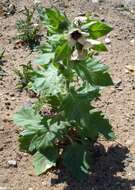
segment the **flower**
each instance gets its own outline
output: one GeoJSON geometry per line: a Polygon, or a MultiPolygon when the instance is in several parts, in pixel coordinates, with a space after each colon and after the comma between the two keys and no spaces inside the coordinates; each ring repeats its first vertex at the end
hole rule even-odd
{"type": "Polygon", "coordinates": [[[71,46],[75,46],[77,43],[81,43],[79,44],[84,45],[86,40],[89,35],[88,33],[83,32],[79,29],[78,28],[73,30],[69,33],[68,39],[71,46]]]}
{"type": "Polygon", "coordinates": [[[87,17],[83,16],[78,16],[77,18],[76,16],[73,22],[73,24],[76,24],[74,25],[78,26],[82,23],[86,22],[87,21],[87,17]]]}

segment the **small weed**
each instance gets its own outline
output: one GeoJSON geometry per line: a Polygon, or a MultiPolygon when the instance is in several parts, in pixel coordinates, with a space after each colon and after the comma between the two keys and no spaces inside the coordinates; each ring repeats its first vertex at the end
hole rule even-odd
{"type": "Polygon", "coordinates": [[[34,74],[34,71],[33,71],[31,63],[27,63],[27,65],[21,65],[22,69],[22,71],[21,71],[17,69],[14,70],[15,74],[19,77],[19,81],[17,85],[17,88],[21,90],[26,89],[28,88],[28,84],[32,81],[32,78],[34,74]]]}
{"type": "Polygon", "coordinates": [[[35,24],[34,22],[34,18],[35,8],[34,8],[31,10],[26,7],[25,7],[23,11],[22,12],[25,17],[24,19],[21,19],[16,22],[16,25],[18,32],[16,39],[22,40],[27,45],[32,49],[39,43],[39,24],[35,24]]]}

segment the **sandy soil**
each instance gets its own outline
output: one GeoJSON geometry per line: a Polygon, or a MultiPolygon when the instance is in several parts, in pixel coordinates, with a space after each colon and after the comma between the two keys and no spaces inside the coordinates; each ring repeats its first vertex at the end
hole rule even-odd
{"type": "MultiPolygon", "coordinates": [[[[32,0],[12,1],[16,7],[16,11],[14,15],[6,17],[0,15],[0,46],[6,49],[5,56],[2,67],[5,71],[5,76],[0,81],[0,155],[0,190],[82,190],[135,190],[135,72],[125,69],[129,66],[132,67],[135,63],[135,12],[132,6],[128,8],[123,6],[122,2],[113,0],[107,3],[103,0],[98,3],[92,3],[87,0],[81,0],[59,1],[55,0],[51,2],[66,12],[71,18],[81,13],[92,12],[93,16],[100,19],[105,20],[108,24],[112,25],[114,29],[108,37],[112,40],[108,47],[108,52],[104,54],[100,55],[101,60],[110,67],[110,72],[114,81],[115,86],[104,91],[101,100],[96,103],[99,108],[104,110],[111,122],[117,137],[117,142],[110,142],[102,141],[102,146],[97,145],[97,155],[95,164],[91,175],[88,180],[82,183],[75,181],[63,167],[51,171],[46,174],[39,177],[35,176],[32,166],[32,157],[19,151],[18,148],[18,128],[13,125],[11,121],[12,114],[23,105],[32,99],[24,92],[19,92],[16,90],[17,78],[13,72],[14,68],[20,68],[20,65],[32,60],[36,57],[36,53],[30,51],[22,47],[15,50],[14,41],[11,39],[16,36],[16,31],[15,24],[17,20],[21,15],[19,12],[24,6],[31,6],[33,2],[32,0]],[[17,167],[8,167],[8,160],[17,160],[17,167]]],[[[51,3],[46,0],[42,2],[47,6],[51,3]]]]}

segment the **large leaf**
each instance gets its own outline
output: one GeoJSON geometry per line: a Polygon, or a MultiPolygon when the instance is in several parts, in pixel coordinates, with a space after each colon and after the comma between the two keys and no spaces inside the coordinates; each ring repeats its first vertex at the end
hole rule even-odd
{"type": "Polygon", "coordinates": [[[34,156],[33,159],[33,165],[35,169],[36,175],[40,175],[45,172],[52,167],[56,165],[57,157],[58,159],[58,154],[57,150],[53,147],[48,147],[48,148],[44,150],[44,153],[42,152],[37,151],[34,156]]]}
{"type": "Polygon", "coordinates": [[[65,29],[66,31],[69,25],[69,21],[65,15],[55,8],[44,8],[46,9],[41,9],[39,13],[40,15],[40,17],[42,21],[45,25],[46,28],[47,26],[47,28],[49,32],[49,33],[53,34],[54,33],[62,33],[65,29]]]}
{"type": "Polygon", "coordinates": [[[82,79],[88,81],[91,85],[98,86],[108,86],[113,84],[112,80],[108,72],[107,71],[108,67],[106,65],[102,64],[97,60],[89,58],[88,59],[81,61],[76,61],[73,65],[73,66],[75,70],[82,79]]]}
{"type": "Polygon", "coordinates": [[[88,176],[92,160],[92,157],[90,153],[86,148],[86,147],[80,144],[72,144],[67,147],[65,152],[64,153],[64,161],[63,159],[64,164],[68,170],[70,170],[72,174],[76,179],[81,180],[82,180],[88,176]]]}
{"type": "Polygon", "coordinates": [[[93,20],[89,22],[83,25],[82,24],[82,28],[81,26],[82,30],[89,32],[90,36],[90,38],[96,39],[100,37],[104,36],[110,32],[111,30],[112,32],[112,27],[111,27],[104,23],[99,21],[93,20]]]}
{"type": "Polygon", "coordinates": [[[34,62],[34,64],[38,64],[43,65],[49,64],[49,63],[54,57],[55,53],[51,52],[47,53],[45,53],[39,56],[34,62]]]}
{"type": "Polygon", "coordinates": [[[42,71],[42,73],[40,73],[40,76],[36,78],[35,79],[32,85],[32,89],[38,93],[41,94],[39,93],[44,93],[45,91],[46,95],[47,96],[54,95],[54,96],[58,94],[58,93],[65,92],[65,80],[63,76],[61,75],[59,75],[58,71],[54,66],[50,65],[47,70],[42,71]]]}
{"type": "Polygon", "coordinates": [[[52,146],[54,141],[57,138],[58,139],[62,137],[63,137],[63,132],[67,130],[66,129],[68,125],[68,123],[66,122],[62,122],[62,121],[60,122],[56,122],[51,124],[51,122],[49,123],[48,121],[48,128],[46,128],[46,132],[42,133],[41,134],[37,133],[33,138],[30,143],[29,151],[32,152],[36,150],[43,150],[47,148],[48,146],[52,146]]]}
{"type": "Polygon", "coordinates": [[[27,107],[23,107],[21,110],[14,114],[13,119],[14,123],[17,125],[29,130],[38,130],[43,128],[43,126],[39,123],[41,123],[42,117],[31,108],[27,107]]]}
{"type": "Polygon", "coordinates": [[[67,96],[66,96],[62,102],[61,110],[65,111],[64,112],[64,116],[70,120],[74,120],[78,122],[80,122],[81,119],[86,119],[90,109],[90,101],[94,100],[95,98],[99,96],[99,92],[98,89],[91,88],[91,90],[89,89],[85,89],[85,91],[80,91],[80,93],[76,93],[72,88],[71,90],[67,96]]]}

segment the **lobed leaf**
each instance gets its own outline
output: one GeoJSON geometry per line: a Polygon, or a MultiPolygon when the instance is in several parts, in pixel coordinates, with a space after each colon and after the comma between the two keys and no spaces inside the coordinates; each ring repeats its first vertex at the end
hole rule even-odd
{"type": "Polygon", "coordinates": [[[14,123],[17,125],[22,127],[26,129],[37,130],[42,129],[42,125],[40,125],[41,121],[42,118],[40,114],[36,113],[35,112],[32,108],[27,107],[23,107],[21,110],[14,114],[13,119],[14,123]]]}
{"type": "Polygon", "coordinates": [[[64,157],[63,161],[66,168],[71,171],[72,175],[77,179],[80,180],[84,180],[84,178],[88,177],[88,175],[90,172],[90,170],[92,162],[92,156],[85,146],[84,146],[80,144],[75,143],[73,144],[68,146],[65,151],[64,153],[64,157]]]}
{"type": "Polygon", "coordinates": [[[56,163],[58,156],[58,151],[53,147],[48,147],[48,148],[43,151],[45,152],[41,152],[37,151],[34,156],[33,159],[33,165],[35,169],[36,175],[40,175],[45,172],[52,167],[56,165],[56,163]]]}
{"type": "Polygon", "coordinates": [[[82,79],[82,80],[86,80],[88,82],[92,85],[97,86],[109,86],[113,84],[112,80],[110,76],[107,71],[108,67],[105,65],[101,64],[98,60],[89,58],[88,59],[80,61],[75,61],[73,65],[73,67],[77,73],[82,79]]]}

